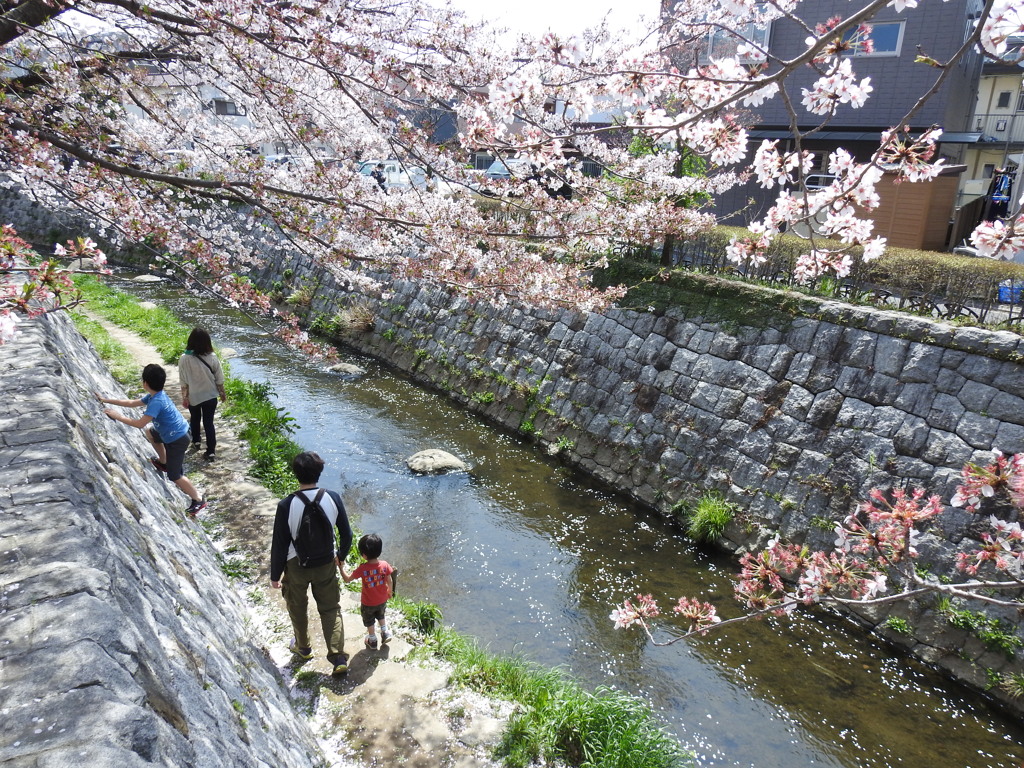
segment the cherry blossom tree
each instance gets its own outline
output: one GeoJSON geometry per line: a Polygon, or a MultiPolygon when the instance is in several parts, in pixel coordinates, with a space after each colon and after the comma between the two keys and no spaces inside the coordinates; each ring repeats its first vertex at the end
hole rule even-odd
{"type": "MultiPolygon", "coordinates": [[[[912,135],[900,123],[884,134],[877,152],[866,162],[838,149],[824,160],[835,181],[811,194],[804,180],[815,159],[806,150],[782,151],[772,141],[751,148],[744,125],[744,109],[782,97],[792,115],[807,113],[821,120],[864,104],[875,88],[842,53],[871,45],[871,18],[884,7],[921,14],[917,0],[868,0],[843,18],[815,19],[813,3],[689,0],[671,3],[646,37],[632,40],[599,27],[569,39],[551,34],[504,49],[490,31],[468,24],[458,12],[412,0],[165,0],[147,5],[130,0],[13,0],[0,5],[0,45],[4,53],[4,98],[0,104],[0,162],[10,183],[45,205],[81,209],[107,247],[146,247],[167,265],[202,280],[230,301],[264,303],[244,276],[261,252],[282,237],[351,284],[375,291],[374,271],[433,281],[493,301],[597,309],[621,297],[622,289],[596,290],[587,275],[607,263],[613,241],[651,242],[692,235],[715,224],[706,208],[677,201],[710,199],[753,173],[762,185],[780,188],[778,200],[750,237],[733,240],[728,255],[739,262],[756,261],[782,228],[825,211],[823,233],[843,244],[837,249],[812,240],[796,268],[801,279],[848,271],[855,252],[874,259],[886,246],[863,213],[873,209],[883,168],[910,182],[931,179],[943,166],[932,158],[939,130],[912,135]],[[480,204],[477,178],[465,165],[471,151],[527,159],[535,171],[494,185],[497,203],[480,204]],[[443,184],[386,191],[359,173],[359,161],[392,157],[425,168],[443,184]],[[782,19],[807,30],[805,50],[784,62],[740,32],[782,19]],[[673,66],[668,44],[696,47],[723,29],[738,40],[737,52],[687,69],[673,66]],[[809,66],[818,76],[799,104],[790,103],[781,84],[793,73],[809,66]],[[456,116],[460,130],[454,141],[434,142],[431,127],[443,115],[456,116]],[[659,150],[637,156],[623,136],[645,135],[659,150]],[[677,173],[695,157],[701,160],[699,176],[677,173]],[[598,176],[584,174],[581,157],[604,169],[598,176]],[[604,124],[589,121],[599,111],[615,115],[604,124]],[[549,194],[564,184],[572,196],[549,194]]],[[[936,89],[961,57],[977,46],[987,57],[1007,56],[1007,38],[1023,28],[1016,0],[987,0],[971,36],[949,61],[935,62],[936,89]]],[[[973,242],[987,254],[1024,247],[1020,224],[1012,219],[981,226],[973,242]]],[[[5,276],[0,299],[0,339],[13,332],[16,291],[5,276]]]]}

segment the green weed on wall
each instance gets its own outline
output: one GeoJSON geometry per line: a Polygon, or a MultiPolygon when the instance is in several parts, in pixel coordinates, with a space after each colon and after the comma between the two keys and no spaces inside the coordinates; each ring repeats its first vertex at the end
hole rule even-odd
{"type": "MultiPolygon", "coordinates": [[[[632,286],[620,304],[624,308],[661,313],[671,308],[679,309],[687,318],[699,317],[706,321],[718,323],[729,330],[741,327],[762,328],[773,327],[784,329],[803,308],[801,297],[774,290],[680,269],[664,270],[649,262],[620,257],[605,269],[594,271],[594,283],[599,287],[618,285],[632,286]]],[[[813,311],[809,303],[806,311],[813,311]]]]}

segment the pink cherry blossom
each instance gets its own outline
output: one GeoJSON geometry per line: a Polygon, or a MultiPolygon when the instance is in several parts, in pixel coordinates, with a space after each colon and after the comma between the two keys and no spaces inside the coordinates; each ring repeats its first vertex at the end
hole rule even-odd
{"type": "Polygon", "coordinates": [[[811,251],[798,255],[795,266],[794,275],[798,282],[807,283],[825,274],[830,272],[841,278],[849,275],[852,264],[852,257],[847,253],[838,253],[833,251],[818,249],[812,249],[811,251]]]}
{"type": "Polygon", "coordinates": [[[951,505],[955,507],[963,507],[972,512],[976,512],[984,498],[992,498],[1000,490],[1007,489],[1011,495],[1011,499],[1016,503],[1020,500],[1019,489],[1024,478],[1024,453],[1008,457],[998,451],[994,451],[994,461],[986,465],[969,463],[963,467],[962,474],[963,480],[951,500],[951,505]]]}
{"type": "Polygon", "coordinates": [[[971,242],[981,255],[993,258],[1008,258],[1017,251],[1024,248],[1024,232],[1016,232],[1016,223],[1009,226],[1003,221],[998,220],[982,222],[971,235],[971,242]]]}
{"type": "Polygon", "coordinates": [[[0,313],[0,344],[10,340],[16,334],[18,320],[16,315],[12,314],[9,310],[2,310],[0,313]]]}
{"type": "Polygon", "coordinates": [[[616,628],[624,628],[634,625],[644,624],[645,620],[657,617],[660,612],[656,603],[650,594],[636,594],[635,602],[628,599],[624,601],[622,605],[613,610],[609,618],[614,622],[616,628]]]}
{"type": "Polygon", "coordinates": [[[992,4],[985,22],[981,30],[980,43],[984,50],[997,57],[1003,55],[1007,50],[1007,40],[1012,36],[1024,32],[1024,15],[1017,0],[995,0],[992,4]]]}
{"type": "Polygon", "coordinates": [[[708,603],[681,596],[672,611],[687,622],[689,632],[705,633],[707,628],[721,621],[714,606],[708,603]]]}
{"type": "Polygon", "coordinates": [[[843,58],[834,67],[830,73],[818,79],[810,89],[802,89],[803,98],[802,103],[812,114],[825,115],[834,114],[839,105],[848,104],[855,109],[863,105],[873,89],[869,77],[856,82],[850,59],[843,58]]]}

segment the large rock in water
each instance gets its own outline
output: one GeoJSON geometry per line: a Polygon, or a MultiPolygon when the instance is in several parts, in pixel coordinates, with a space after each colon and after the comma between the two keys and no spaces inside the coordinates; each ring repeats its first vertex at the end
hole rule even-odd
{"type": "Polygon", "coordinates": [[[72,272],[89,271],[97,271],[102,267],[96,261],[90,258],[77,258],[68,263],[67,269],[72,272]]]}
{"type": "Polygon", "coordinates": [[[327,371],[347,375],[358,376],[366,373],[365,369],[350,363],[338,363],[327,368],[327,371]]]}
{"type": "Polygon", "coordinates": [[[458,471],[466,471],[468,468],[466,464],[456,457],[445,451],[437,449],[428,449],[414,454],[406,459],[406,463],[411,471],[421,474],[437,474],[458,471]]]}

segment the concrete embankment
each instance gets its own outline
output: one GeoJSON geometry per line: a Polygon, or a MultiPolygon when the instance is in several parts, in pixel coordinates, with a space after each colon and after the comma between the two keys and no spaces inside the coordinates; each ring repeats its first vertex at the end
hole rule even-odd
{"type": "Polygon", "coordinates": [[[153,454],[140,432],[106,418],[91,392],[119,393],[121,389],[63,313],[25,323],[13,342],[0,347],[0,538],[3,566],[0,581],[0,764],[18,767],[244,766],[316,766],[324,761],[304,719],[295,716],[274,664],[250,638],[244,608],[221,571],[202,527],[184,516],[183,494],[159,477],[146,458],[153,454]]]}

